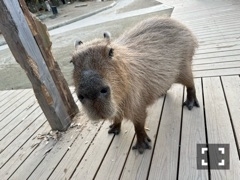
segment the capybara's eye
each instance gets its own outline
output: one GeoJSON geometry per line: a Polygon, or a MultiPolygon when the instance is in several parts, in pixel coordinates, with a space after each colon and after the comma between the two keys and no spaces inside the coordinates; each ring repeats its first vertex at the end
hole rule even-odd
{"type": "Polygon", "coordinates": [[[72,59],[68,62],[73,63],[73,59],[72,59]]]}
{"type": "Polygon", "coordinates": [[[109,53],[109,57],[112,58],[113,57],[114,49],[112,48],[110,48],[109,53]]]}

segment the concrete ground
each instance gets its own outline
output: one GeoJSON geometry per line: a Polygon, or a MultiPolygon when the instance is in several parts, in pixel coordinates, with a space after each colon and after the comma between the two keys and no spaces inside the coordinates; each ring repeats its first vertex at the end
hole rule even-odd
{"type": "MultiPolygon", "coordinates": [[[[105,31],[110,31],[114,39],[116,37],[129,27],[131,27],[143,19],[155,15],[159,15],[159,12],[147,14],[146,15],[129,17],[124,19],[108,21],[99,24],[95,24],[102,19],[110,17],[117,17],[116,13],[117,14],[125,13],[134,10],[155,6],[161,4],[154,0],[145,1],[143,0],[116,0],[117,4],[113,7],[109,7],[114,1],[100,2],[84,2],[88,4],[88,6],[75,8],[75,6],[81,4],[76,2],[71,5],[65,5],[59,8],[59,14],[55,19],[49,18],[42,21],[49,27],[54,25],[56,26],[66,20],[71,20],[77,17],[79,17],[89,12],[97,11],[102,8],[108,7],[109,9],[95,15],[89,17],[77,22],[79,27],[75,27],[71,29],[68,29],[62,32],[61,29],[67,28],[71,26],[71,24],[67,26],[50,31],[51,39],[53,44],[52,49],[53,54],[55,58],[58,62],[65,77],[70,85],[73,84],[71,76],[72,72],[72,64],[69,63],[73,49],[74,51],[73,44],[74,40],[79,39],[83,41],[90,40],[97,37],[102,37],[102,33],[105,31]],[[81,13],[77,10],[84,10],[81,13]],[[92,25],[83,26],[89,23],[92,25]]],[[[21,68],[16,62],[8,48],[3,48],[0,52],[0,90],[10,89],[29,88],[31,87],[31,84],[27,77],[25,73],[21,68]]],[[[170,12],[163,12],[162,15],[165,16],[169,16],[170,12]]]]}
{"type": "MultiPolygon", "coordinates": [[[[63,26],[75,21],[80,20],[87,17],[112,7],[116,4],[116,2],[112,0],[108,0],[108,1],[99,2],[93,1],[80,2],[76,1],[70,4],[62,4],[58,7],[57,8],[58,13],[57,15],[53,15],[53,14],[54,13],[46,11],[48,12],[43,11],[38,13],[33,14],[33,15],[38,17],[48,28],[50,30],[63,26]]],[[[6,44],[5,43],[5,41],[2,35],[0,33],[0,45],[6,44]]]]}

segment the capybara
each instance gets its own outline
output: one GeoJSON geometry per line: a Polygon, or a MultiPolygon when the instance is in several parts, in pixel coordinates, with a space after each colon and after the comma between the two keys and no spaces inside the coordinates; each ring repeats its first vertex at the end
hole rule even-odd
{"type": "Polygon", "coordinates": [[[143,21],[131,29],[127,31],[117,39],[112,41],[109,33],[104,33],[104,38],[98,39],[84,43],[80,41],[76,41],[75,48],[71,62],[74,64],[73,77],[77,95],[82,104],[83,108],[91,119],[108,119],[114,121],[108,132],[110,133],[119,134],[121,125],[121,121],[125,118],[131,120],[134,125],[137,138],[137,141],[133,149],[137,149],[139,153],[143,153],[145,149],[150,149],[150,139],[146,133],[144,127],[147,114],[146,108],[161,96],[166,93],[173,83],[181,83],[187,87],[187,99],[183,104],[190,110],[195,106],[200,107],[196,97],[191,65],[197,43],[196,39],[188,28],[176,21],[169,18],[161,19],[163,18],[155,17],[143,21]]]}

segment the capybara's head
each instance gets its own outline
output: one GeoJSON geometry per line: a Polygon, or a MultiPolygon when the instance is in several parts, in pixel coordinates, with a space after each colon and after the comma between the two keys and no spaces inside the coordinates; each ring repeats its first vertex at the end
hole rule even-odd
{"type": "Polygon", "coordinates": [[[121,102],[123,97],[124,82],[124,77],[122,76],[123,70],[122,63],[117,60],[114,47],[112,47],[110,40],[110,33],[104,33],[104,38],[91,41],[92,42],[83,43],[80,41],[75,41],[75,50],[71,62],[74,64],[73,77],[77,95],[83,106],[83,108],[91,119],[95,120],[100,119],[108,119],[115,116],[119,108],[118,107],[121,102]]]}

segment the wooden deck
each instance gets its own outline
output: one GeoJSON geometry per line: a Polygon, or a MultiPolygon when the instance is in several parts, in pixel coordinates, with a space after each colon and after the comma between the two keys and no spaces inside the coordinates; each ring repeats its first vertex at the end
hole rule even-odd
{"type": "Polygon", "coordinates": [[[183,85],[175,85],[169,90],[166,96],[159,99],[148,111],[147,124],[148,134],[152,140],[152,148],[141,155],[130,149],[136,140],[132,123],[128,121],[124,122],[119,136],[108,135],[107,131],[110,124],[108,121],[95,123],[91,122],[83,115],[79,116],[73,127],[64,133],[50,132],[50,127],[39,106],[31,89],[20,90],[0,91],[0,176],[2,180],[9,179],[55,179],[91,179],[110,180],[121,179],[125,180],[140,179],[164,179],[168,180],[177,179],[183,180],[208,179],[223,179],[236,180],[240,179],[240,163],[239,159],[240,133],[240,93],[240,20],[240,2],[234,1],[214,1],[210,4],[206,1],[192,3],[188,1],[184,3],[177,3],[178,1],[170,0],[169,3],[177,4],[172,17],[179,19],[190,27],[198,37],[200,45],[193,62],[197,95],[201,107],[189,111],[181,106],[186,95],[183,85]],[[197,170],[197,155],[196,144],[207,144],[218,143],[230,145],[230,170],[197,170]]]}

